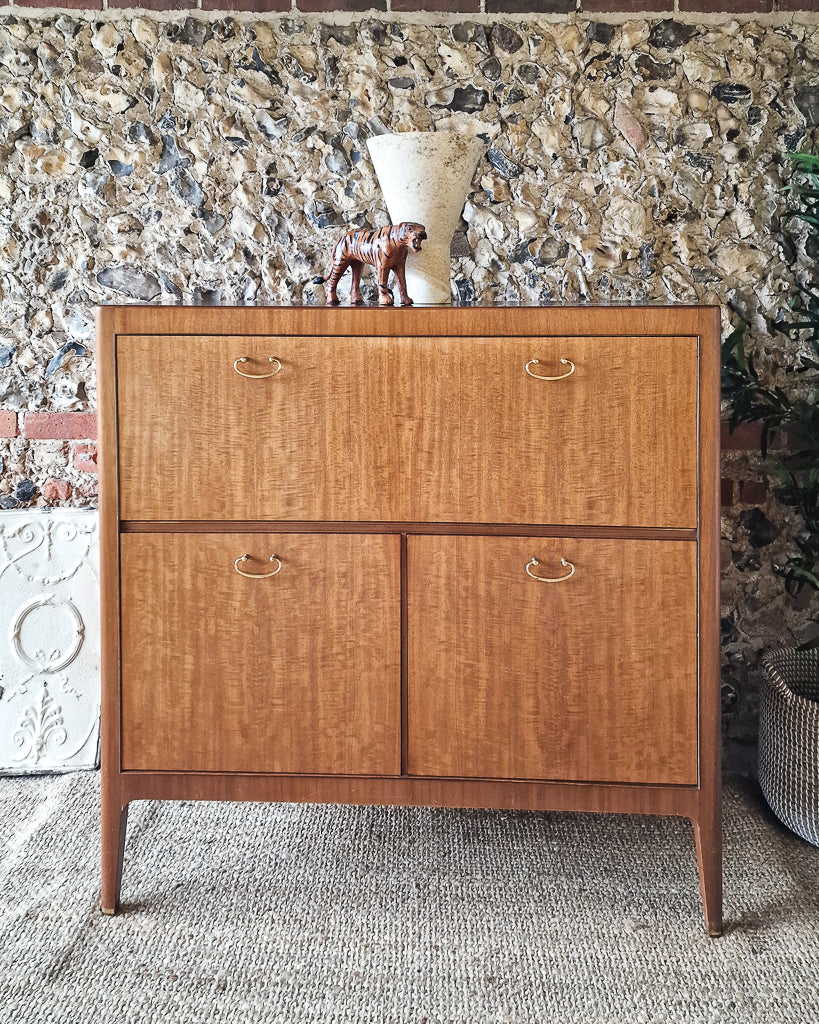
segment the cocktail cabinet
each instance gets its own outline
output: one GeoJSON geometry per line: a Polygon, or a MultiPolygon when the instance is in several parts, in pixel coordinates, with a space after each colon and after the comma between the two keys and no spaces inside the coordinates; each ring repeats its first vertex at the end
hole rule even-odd
{"type": "Polygon", "coordinates": [[[715,307],[485,307],[403,308],[111,306],[99,308],[97,345],[102,488],[103,734],[102,909],[117,911],[128,805],[135,799],[315,801],[668,814],[693,820],[707,930],[717,935],[722,927],[718,651],[719,314],[715,307]]]}

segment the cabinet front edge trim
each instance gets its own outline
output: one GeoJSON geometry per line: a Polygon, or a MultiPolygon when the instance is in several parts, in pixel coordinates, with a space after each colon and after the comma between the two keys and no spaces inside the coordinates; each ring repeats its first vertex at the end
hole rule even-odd
{"type": "Polygon", "coordinates": [[[699,814],[701,791],[696,785],[663,785],[574,782],[547,782],[387,776],[324,776],[128,771],[120,775],[120,790],[123,805],[138,799],[186,800],[191,799],[267,802],[336,803],[359,805],[464,807],[493,809],[676,815],[696,819],[699,814]]]}
{"type": "Polygon", "coordinates": [[[610,538],[676,541],[696,541],[699,534],[697,528],[640,527],[632,526],[581,526],[554,524],[488,524],[469,522],[403,522],[399,521],[379,522],[358,521],[206,520],[120,520],[121,533],[323,533],[482,535],[563,537],[578,538],[610,538]]]}

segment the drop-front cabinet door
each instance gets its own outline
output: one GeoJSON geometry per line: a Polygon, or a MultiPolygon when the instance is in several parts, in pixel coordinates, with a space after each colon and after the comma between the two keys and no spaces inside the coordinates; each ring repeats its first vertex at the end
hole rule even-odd
{"type": "Polygon", "coordinates": [[[697,375],[698,341],[696,337],[492,337],[431,340],[416,339],[404,348],[404,358],[415,357],[403,380],[412,381],[425,369],[425,386],[414,391],[415,412],[412,450],[407,452],[410,520],[465,522],[695,528],[697,524],[697,375]],[[429,372],[427,365],[456,352],[454,372],[429,372]]]}
{"type": "Polygon", "coordinates": [[[695,785],[697,781],[697,570],[695,542],[459,536],[412,536],[408,538],[408,765],[411,775],[695,785]]]}
{"type": "Polygon", "coordinates": [[[693,337],[444,338],[428,337],[197,337],[125,336],[117,340],[120,514],[123,520],[231,520],[468,522],[695,528],[696,524],[697,339],[693,337]]]}
{"type": "Polygon", "coordinates": [[[177,771],[390,774],[400,773],[400,539],[396,536],[357,535],[134,533],[121,536],[122,616],[122,768],[177,771]]]}
{"type": "Polygon", "coordinates": [[[131,336],[117,339],[120,518],[127,520],[214,520],[365,521],[396,517],[400,504],[400,458],[398,447],[405,420],[391,397],[390,383],[401,379],[398,349],[391,338],[159,336],[131,336]]]}

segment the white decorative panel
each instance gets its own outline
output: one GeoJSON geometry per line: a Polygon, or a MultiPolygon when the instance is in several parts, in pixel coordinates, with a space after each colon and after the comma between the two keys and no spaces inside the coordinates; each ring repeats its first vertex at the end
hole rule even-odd
{"type": "Polygon", "coordinates": [[[100,632],[98,552],[98,513],[68,509],[0,512],[0,773],[42,772],[94,767],[98,761],[100,694],[100,632]]]}

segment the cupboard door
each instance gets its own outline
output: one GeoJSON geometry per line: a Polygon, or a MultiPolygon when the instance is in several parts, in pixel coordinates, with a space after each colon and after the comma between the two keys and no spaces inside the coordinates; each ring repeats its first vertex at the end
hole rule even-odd
{"type": "Polygon", "coordinates": [[[413,536],[408,539],[408,767],[413,775],[694,785],[697,781],[697,550],[694,542],[458,536],[413,536]]]}
{"type": "Polygon", "coordinates": [[[696,337],[447,338],[445,352],[456,346],[457,366],[430,372],[425,365],[440,358],[435,340],[414,339],[404,347],[416,357],[402,380],[415,381],[424,369],[425,386],[415,391],[414,450],[403,453],[410,471],[410,521],[429,521],[695,528],[697,523],[697,411],[698,341],[696,337]]]}
{"type": "Polygon", "coordinates": [[[374,774],[400,773],[400,540],[397,536],[265,534],[133,534],[121,536],[122,768],[128,770],[374,774]]]}
{"type": "Polygon", "coordinates": [[[235,337],[123,336],[117,342],[120,517],[125,520],[236,520],[349,521],[387,519],[398,502],[398,444],[401,421],[387,401],[396,347],[387,338],[235,337]]]}

